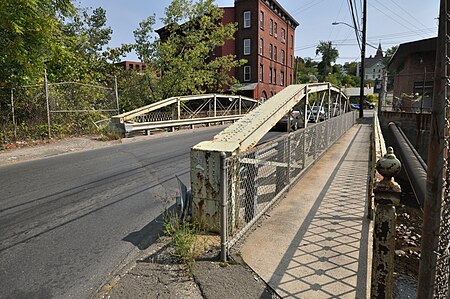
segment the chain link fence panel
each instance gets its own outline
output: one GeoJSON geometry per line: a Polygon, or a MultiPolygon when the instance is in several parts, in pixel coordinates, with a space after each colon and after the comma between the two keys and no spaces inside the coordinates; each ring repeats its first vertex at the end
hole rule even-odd
{"type": "Polygon", "coordinates": [[[0,118],[1,122],[0,133],[0,143],[5,144],[20,140],[29,140],[46,138],[50,135],[55,136],[93,133],[101,122],[109,119],[111,115],[118,114],[118,104],[114,89],[105,87],[69,82],[57,83],[37,85],[11,88],[0,88],[0,118]]]}
{"type": "Polygon", "coordinates": [[[226,230],[226,246],[228,251],[249,229],[284,193],[304,172],[310,166],[341,136],[356,122],[356,113],[351,112],[308,127],[256,147],[248,152],[226,158],[225,162],[226,192],[226,230]]]}

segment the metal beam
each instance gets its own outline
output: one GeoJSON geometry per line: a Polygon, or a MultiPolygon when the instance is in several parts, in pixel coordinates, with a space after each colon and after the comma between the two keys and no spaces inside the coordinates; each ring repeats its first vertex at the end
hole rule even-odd
{"type": "Polygon", "coordinates": [[[156,102],[125,113],[120,114],[112,117],[113,122],[119,122],[123,123],[136,117],[162,108],[176,103],[179,101],[187,101],[203,99],[220,98],[229,98],[238,100],[242,99],[253,102],[258,102],[257,100],[250,98],[239,96],[232,95],[214,94],[205,94],[201,95],[195,95],[189,96],[173,97],[156,102]]]}
{"type": "Polygon", "coordinates": [[[317,84],[312,84],[290,85],[249,113],[214,137],[212,141],[203,142],[194,147],[196,150],[217,151],[221,151],[221,148],[225,143],[232,152],[237,151],[241,152],[246,151],[254,147],[261,138],[286,114],[302,99],[308,94],[327,91],[329,90],[340,94],[346,98],[346,95],[338,88],[328,83],[319,83],[317,84]]]}

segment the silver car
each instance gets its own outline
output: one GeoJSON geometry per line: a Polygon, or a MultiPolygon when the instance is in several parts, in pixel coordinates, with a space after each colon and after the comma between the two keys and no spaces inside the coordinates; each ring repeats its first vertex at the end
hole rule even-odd
{"type": "Polygon", "coordinates": [[[326,120],[327,114],[324,107],[312,106],[310,110],[309,108],[307,111],[308,116],[309,114],[309,121],[312,122],[317,122],[326,120]]]}

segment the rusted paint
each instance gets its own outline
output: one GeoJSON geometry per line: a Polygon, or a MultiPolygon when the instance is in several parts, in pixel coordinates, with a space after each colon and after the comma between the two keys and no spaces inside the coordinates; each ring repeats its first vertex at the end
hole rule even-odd
{"type": "Polygon", "coordinates": [[[392,298],[393,279],[395,244],[395,237],[396,215],[395,206],[400,203],[401,191],[400,185],[396,183],[393,177],[400,171],[401,165],[393,153],[392,148],[388,148],[388,153],[377,162],[377,170],[384,176],[382,180],[376,183],[374,188],[375,200],[375,209],[373,243],[372,275],[371,290],[371,298],[379,298],[388,299],[392,298]]]}
{"type": "Polygon", "coordinates": [[[339,93],[343,91],[327,83],[304,85],[291,85],[247,114],[214,137],[211,141],[202,142],[193,147],[191,151],[191,176],[192,192],[194,208],[193,215],[209,222],[210,226],[217,227],[220,222],[220,188],[229,188],[230,196],[227,214],[231,215],[229,226],[234,227],[239,215],[239,176],[233,177],[227,186],[221,186],[220,177],[220,153],[230,156],[235,155],[242,151],[247,151],[253,148],[259,141],[274,125],[281,118],[309,93],[316,93],[330,90],[339,93]]]}

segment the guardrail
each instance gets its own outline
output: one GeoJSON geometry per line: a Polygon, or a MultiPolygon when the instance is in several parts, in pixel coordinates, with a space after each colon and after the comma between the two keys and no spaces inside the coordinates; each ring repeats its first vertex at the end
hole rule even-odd
{"type": "Polygon", "coordinates": [[[123,126],[125,133],[131,133],[137,131],[147,131],[152,130],[170,128],[172,132],[178,127],[188,126],[192,129],[195,125],[206,124],[220,123],[222,124],[226,122],[232,122],[242,117],[242,114],[237,116],[208,117],[204,118],[184,119],[176,120],[160,121],[141,123],[124,123],[123,126]]]}

